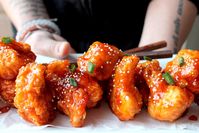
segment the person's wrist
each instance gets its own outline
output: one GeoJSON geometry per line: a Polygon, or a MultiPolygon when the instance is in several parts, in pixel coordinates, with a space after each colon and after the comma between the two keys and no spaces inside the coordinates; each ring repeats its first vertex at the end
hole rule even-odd
{"type": "Polygon", "coordinates": [[[52,21],[54,20],[48,19],[34,19],[36,20],[31,20],[25,23],[18,31],[16,36],[16,40],[19,41],[24,42],[28,36],[29,36],[33,33],[32,32],[39,30],[48,31],[46,32],[54,33],[60,35],[60,30],[58,26],[52,21]]]}

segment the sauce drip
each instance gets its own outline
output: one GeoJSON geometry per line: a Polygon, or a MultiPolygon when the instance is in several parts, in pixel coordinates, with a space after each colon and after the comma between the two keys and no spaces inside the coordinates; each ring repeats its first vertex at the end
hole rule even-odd
{"type": "Polygon", "coordinates": [[[194,115],[190,115],[192,116],[189,116],[189,120],[196,121],[198,120],[198,117],[194,115]]]}
{"type": "Polygon", "coordinates": [[[6,106],[0,107],[0,114],[5,113],[9,111],[11,107],[8,105],[4,105],[6,106]]]}

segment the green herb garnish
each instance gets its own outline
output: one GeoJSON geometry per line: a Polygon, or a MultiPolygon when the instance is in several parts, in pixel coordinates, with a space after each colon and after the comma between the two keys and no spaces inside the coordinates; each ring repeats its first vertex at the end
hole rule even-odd
{"type": "Polygon", "coordinates": [[[76,88],[77,84],[77,83],[74,78],[69,78],[70,85],[75,86],[76,88]]]}
{"type": "Polygon", "coordinates": [[[76,70],[76,65],[74,64],[70,64],[69,69],[72,73],[73,72],[76,70]]]}
{"type": "Polygon", "coordinates": [[[152,61],[152,58],[151,58],[147,56],[143,56],[144,60],[152,61]]]}
{"type": "Polygon", "coordinates": [[[91,63],[93,62],[88,62],[88,71],[89,73],[93,73],[94,72],[95,64],[91,63]]]}
{"type": "Polygon", "coordinates": [[[8,37],[2,37],[1,41],[5,44],[8,44],[12,42],[14,40],[12,38],[8,37]]]}
{"type": "Polygon", "coordinates": [[[171,75],[167,72],[166,71],[163,75],[163,77],[168,84],[170,85],[174,85],[174,81],[171,75]]]}
{"type": "Polygon", "coordinates": [[[125,53],[124,56],[131,56],[129,54],[125,53]]]}
{"type": "Polygon", "coordinates": [[[178,59],[178,63],[180,67],[183,66],[184,62],[184,58],[183,57],[179,57],[178,59]]]}

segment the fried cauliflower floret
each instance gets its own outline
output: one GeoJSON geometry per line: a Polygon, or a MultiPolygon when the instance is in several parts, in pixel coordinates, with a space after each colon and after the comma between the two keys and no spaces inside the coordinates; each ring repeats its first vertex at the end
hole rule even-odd
{"type": "Polygon", "coordinates": [[[86,110],[87,106],[89,108],[93,107],[101,100],[103,92],[97,81],[92,78],[91,76],[86,73],[84,73],[75,68],[76,69],[72,69],[70,64],[68,60],[65,60],[61,61],[54,61],[47,65],[47,72],[46,79],[49,87],[53,89],[55,93],[54,94],[56,98],[57,104],[58,109],[63,112],[67,115],[69,116],[71,124],[75,127],[79,127],[83,126],[85,118],[86,118],[86,110]]]}
{"type": "Polygon", "coordinates": [[[159,66],[159,62],[155,60],[156,61],[151,61],[146,67],[144,71],[144,77],[150,89],[150,92],[148,104],[148,111],[151,116],[155,119],[165,121],[174,121],[180,117],[191,104],[193,101],[193,95],[188,89],[179,87],[174,85],[169,85],[162,76],[161,67],[159,66]]]}
{"type": "Polygon", "coordinates": [[[135,85],[138,89],[142,97],[143,104],[146,108],[148,104],[149,94],[150,91],[148,86],[144,78],[143,73],[145,68],[149,62],[142,62],[144,63],[140,63],[136,66],[135,73],[135,85]]]}
{"type": "Polygon", "coordinates": [[[134,78],[135,70],[135,69],[139,61],[139,58],[135,56],[127,56],[123,57],[120,63],[116,66],[115,71],[113,77],[110,82],[110,98],[109,100],[110,106],[115,115],[121,120],[128,120],[133,119],[135,115],[141,111],[142,104],[142,100],[141,96],[139,92],[135,86],[135,81],[134,83],[135,77],[134,78]]]}
{"type": "Polygon", "coordinates": [[[49,123],[55,118],[55,114],[54,110],[52,93],[51,93],[50,89],[46,88],[44,75],[45,73],[46,68],[43,64],[30,63],[20,69],[19,73],[16,79],[16,95],[14,99],[14,105],[16,106],[18,114],[24,119],[36,125],[43,125],[49,123]]]}
{"type": "Polygon", "coordinates": [[[199,94],[199,52],[198,50],[194,50],[184,49],[182,50],[180,50],[176,56],[172,61],[168,62],[164,71],[170,73],[174,79],[177,86],[179,86],[182,88],[187,88],[193,92],[193,93],[198,94],[199,94]]]}
{"type": "Polygon", "coordinates": [[[15,40],[11,40],[13,41],[7,44],[0,42],[0,61],[0,78],[5,79],[15,79],[17,75],[20,68],[28,63],[33,62],[35,61],[36,57],[34,53],[30,51],[30,46],[27,44],[16,42],[15,40]]]}
{"type": "Polygon", "coordinates": [[[79,57],[77,62],[79,67],[81,71],[86,72],[92,76],[99,80],[105,80],[111,77],[113,70],[114,67],[118,60],[122,58],[123,54],[119,49],[114,46],[104,43],[100,42],[96,41],[98,42],[95,42],[90,46],[88,50],[83,56],[79,57]]]}
{"type": "Polygon", "coordinates": [[[13,105],[14,101],[15,93],[15,80],[8,80],[0,79],[0,97],[6,102],[11,105],[13,105]]]}

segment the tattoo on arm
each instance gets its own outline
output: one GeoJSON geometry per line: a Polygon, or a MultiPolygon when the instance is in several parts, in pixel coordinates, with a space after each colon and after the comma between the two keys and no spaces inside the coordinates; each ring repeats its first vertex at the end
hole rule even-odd
{"type": "Polygon", "coordinates": [[[26,16],[30,16],[36,18],[41,18],[39,17],[46,18],[48,16],[47,13],[47,12],[42,0],[9,0],[9,2],[12,8],[18,10],[18,15],[22,16],[22,17],[26,16]]]}
{"type": "Polygon", "coordinates": [[[174,20],[174,24],[175,28],[174,33],[172,36],[173,42],[174,40],[174,46],[175,44],[174,49],[175,54],[178,50],[179,36],[180,29],[181,23],[181,17],[183,13],[183,8],[184,0],[179,0],[178,4],[177,13],[176,19],[174,20]]]}

